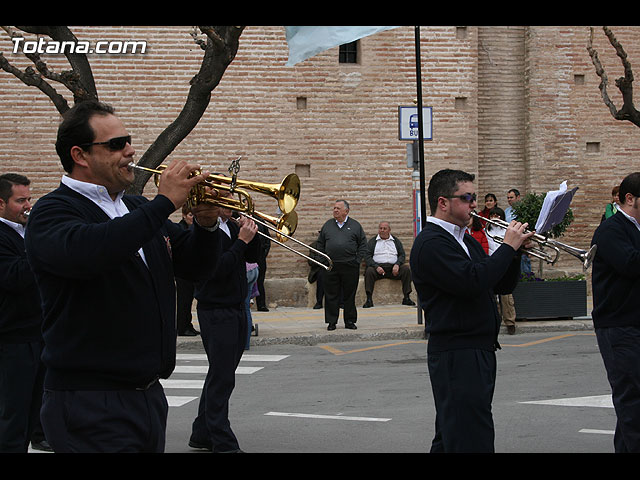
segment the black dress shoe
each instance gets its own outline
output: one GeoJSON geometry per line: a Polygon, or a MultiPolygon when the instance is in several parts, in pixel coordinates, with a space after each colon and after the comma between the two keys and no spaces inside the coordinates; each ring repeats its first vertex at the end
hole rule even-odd
{"type": "Polygon", "coordinates": [[[346,329],[353,329],[353,330],[357,329],[356,325],[353,323],[346,323],[345,326],[346,329]]]}
{"type": "Polygon", "coordinates": [[[190,439],[188,443],[189,447],[196,449],[203,450],[212,451],[212,444],[208,442],[202,442],[191,439],[190,439]]]}
{"type": "Polygon", "coordinates": [[[198,336],[199,334],[199,332],[191,325],[190,325],[182,332],[178,333],[179,336],[198,336]]]}
{"type": "Polygon", "coordinates": [[[321,303],[316,303],[313,307],[313,309],[322,309],[323,307],[321,303]]]}
{"type": "Polygon", "coordinates": [[[257,306],[257,311],[268,312],[269,310],[270,309],[265,306],[259,306],[258,308],[257,306]]]}
{"type": "Polygon", "coordinates": [[[415,306],[416,304],[408,297],[407,297],[403,299],[402,304],[402,305],[415,306]]]}
{"type": "Polygon", "coordinates": [[[336,329],[336,325],[335,323],[331,323],[329,324],[328,325],[327,330],[331,331],[336,329]]]}
{"type": "Polygon", "coordinates": [[[31,448],[34,450],[49,452],[53,452],[53,450],[46,440],[42,440],[41,442],[31,442],[31,448]]]}
{"type": "Polygon", "coordinates": [[[374,306],[374,305],[371,299],[367,299],[363,306],[363,308],[369,308],[374,306]]]}

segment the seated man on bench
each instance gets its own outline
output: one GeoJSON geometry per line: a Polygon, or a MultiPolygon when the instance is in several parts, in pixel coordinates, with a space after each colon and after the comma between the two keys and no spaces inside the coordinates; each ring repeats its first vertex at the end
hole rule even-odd
{"type": "Polygon", "coordinates": [[[409,296],[411,292],[411,278],[410,267],[405,261],[405,251],[400,240],[392,236],[389,222],[383,221],[379,223],[378,235],[371,238],[367,244],[367,251],[365,256],[366,268],[364,276],[365,282],[366,301],[362,308],[374,307],[372,298],[375,282],[382,278],[401,280],[403,295],[402,305],[416,306],[409,296]]]}

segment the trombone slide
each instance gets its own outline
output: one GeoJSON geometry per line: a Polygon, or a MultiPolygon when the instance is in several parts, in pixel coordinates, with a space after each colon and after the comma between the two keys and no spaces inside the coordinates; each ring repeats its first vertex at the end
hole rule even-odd
{"type": "MultiPolygon", "coordinates": [[[[208,203],[233,210],[275,232],[277,239],[258,231],[258,233],[273,242],[314,263],[328,271],[332,269],[333,263],[329,256],[296,239],[292,236],[297,226],[297,215],[294,209],[298,202],[300,191],[300,184],[298,176],[293,173],[286,176],[281,185],[268,184],[238,180],[232,185],[232,179],[224,176],[210,175],[201,183],[195,186],[190,193],[186,203],[192,206],[202,203],[208,203]],[[257,192],[271,195],[278,201],[278,205],[283,215],[279,217],[274,217],[255,211],[251,196],[236,186],[241,186],[257,192]],[[327,265],[296,250],[284,244],[286,240],[291,240],[305,247],[327,260],[327,265]],[[221,196],[213,197],[207,194],[205,186],[238,194],[243,199],[239,200],[221,196]]],[[[132,162],[128,165],[130,169],[134,168],[154,174],[154,182],[158,187],[160,176],[167,166],[161,165],[156,169],[140,166],[132,162]]],[[[192,174],[197,175],[198,171],[192,174]]]]}

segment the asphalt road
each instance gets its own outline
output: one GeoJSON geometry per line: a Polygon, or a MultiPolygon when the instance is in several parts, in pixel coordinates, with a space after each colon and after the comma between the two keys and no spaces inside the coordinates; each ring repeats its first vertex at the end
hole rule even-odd
{"type": "MultiPolygon", "coordinates": [[[[363,341],[309,346],[293,345],[273,345],[253,347],[245,355],[236,376],[237,385],[231,400],[231,422],[243,450],[249,453],[427,453],[434,431],[435,414],[426,364],[426,342],[421,340],[363,341]]],[[[498,353],[498,377],[493,407],[496,436],[495,448],[497,453],[613,453],[614,410],[611,405],[610,392],[594,334],[590,332],[548,332],[501,336],[502,349],[498,353]]],[[[164,385],[171,404],[167,432],[166,453],[196,452],[187,446],[192,421],[197,411],[198,399],[207,364],[202,351],[190,349],[179,353],[177,370],[164,385]]]]}

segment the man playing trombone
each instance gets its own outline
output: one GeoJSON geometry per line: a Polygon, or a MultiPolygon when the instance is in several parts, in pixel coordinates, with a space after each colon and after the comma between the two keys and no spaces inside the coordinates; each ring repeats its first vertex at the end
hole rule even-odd
{"type": "Polygon", "coordinates": [[[465,232],[471,214],[477,206],[473,175],[459,170],[443,170],[433,175],[428,188],[428,199],[432,216],[427,218],[427,224],[415,240],[409,257],[413,281],[426,319],[428,366],[436,410],[435,436],[431,448],[431,452],[493,452],[495,437],[491,408],[496,376],[496,362],[495,351],[499,348],[498,337],[501,319],[496,306],[495,295],[509,293],[516,287],[520,271],[520,248],[534,232],[526,232],[526,225],[513,220],[506,230],[503,243],[491,256],[487,255],[479,242],[465,232]]]}
{"type": "Polygon", "coordinates": [[[218,207],[203,204],[193,208],[194,224],[188,231],[168,220],[169,215],[182,206],[191,190],[205,175],[191,175],[197,167],[180,160],[172,162],[162,176],[157,196],[150,201],[141,196],[123,195],[124,189],[134,181],[134,174],[129,166],[135,153],[126,128],[110,106],[85,100],[67,111],[58,130],[56,149],[66,172],[59,188],[41,198],[32,209],[25,238],[26,251],[42,297],[44,350],[42,357],[46,367],[45,388],[41,417],[47,439],[55,452],[163,452],[168,406],[159,378],[167,378],[175,367],[176,333],[175,276],[196,280],[210,271],[218,255],[217,235],[218,207]]]}

